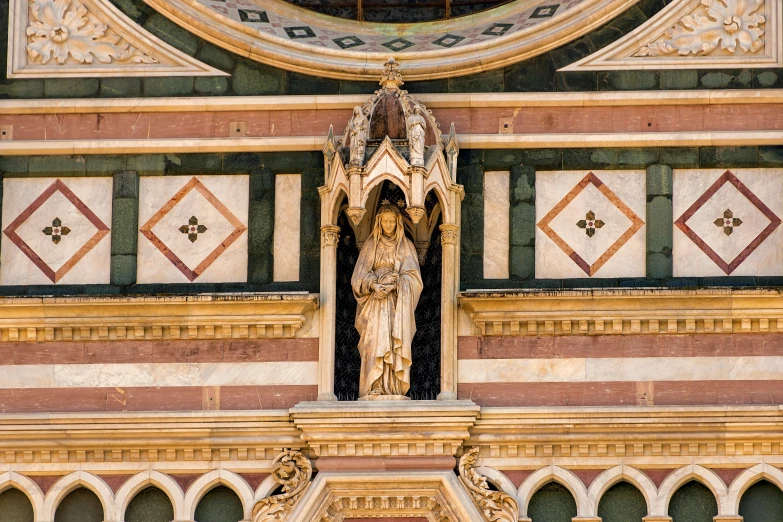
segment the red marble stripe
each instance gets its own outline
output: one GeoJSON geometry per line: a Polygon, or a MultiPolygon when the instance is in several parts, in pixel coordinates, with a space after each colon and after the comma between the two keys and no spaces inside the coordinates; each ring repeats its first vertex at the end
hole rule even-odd
{"type": "Polygon", "coordinates": [[[636,382],[531,383],[527,382],[506,383],[492,382],[490,383],[464,383],[458,385],[458,399],[471,399],[480,406],[595,406],[636,405],[636,382]]]}
{"type": "MultiPolygon", "coordinates": [[[[441,108],[433,110],[434,116],[441,122],[454,122],[459,133],[497,134],[501,117],[512,117],[515,133],[604,133],[689,132],[743,130],[783,130],[783,104],[695,105],[667,106],[648,104],[636,106],[610,107],[507,107],[441,108]]],[[[303,109],[270,111],[263,110],[216,112],[130,113],[107,113],[40,115],[0,115],[0,125],[13,125],[15,140],[113,140],[120,139],[211,138],[230,137],[230,122],[246,122],[247,137],[299,136],[326,135],[330,125],[342,129],[351,116],[351,109],[303,109]]]]}
{"type": "Polygon", "coordinates": [[[205,340],[116,341],[110,342],[95,341],[79,342],[56,341],[48,342],[0,342],[0,365],[67,364],[148,363],[174,363],[195,362],[199,363],[232,362],[318,361],[318,338],[282,339],[265,339],[205,340]]]}
{"type": "Polygon", "coordinates": [[[730,334],[710,334],[668,335],[664,334],[569,336],[461,336],[458,340],[458,359],[536,359],[569,358],[633,358],[656,357],[727,357],[750,356],[783,356],[783,333],[764,333],[730,334]]]}
{"type": "MultiPolygon", "coordinates": [[[[203,387],[139,387],[133,388],[65,388],[0,389],[0,413],[65,412],[111,411],[185,411],[202,410],[204,403],[203,399],[204,391],[203,387]]],[[[236,400],[238,389],[244,387],[227,387],[221,389],[221,409],[227,410],[248,409],[287,409],[304,400],[313,400],[317,395],[317,386],[303,385],[289,386],[248,386],[246,392],[241,395],[245,400],[236,400]]]]}
{"type": "MultiPolygon", "coordinates": [[[[539,383],[518,382],[514,383],[470,383],[458,385],[458,398],[470,399],[480,406],[506,406],[510,407],[545,406],[609,406],[636,405],[636,382],[539,383]]],[[[654,381],[654,396],[650,398],[656,406],[675,405],[744,405],[749,404],[766,405],[783,403],[783,381],[654,381]]]]}

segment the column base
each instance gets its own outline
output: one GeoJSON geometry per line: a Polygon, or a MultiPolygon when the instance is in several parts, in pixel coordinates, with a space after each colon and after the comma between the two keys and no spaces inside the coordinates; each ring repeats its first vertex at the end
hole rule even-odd
{"type": "Polygon", "coordinates": [[[453,392],[442,392],[437,395],[436,399],[438,400],[445,401],[456,401],[457,399],[457,394],[453,392]]]}
{"type": "Polygon", "coordinates": [[[577,516],[572,518],[572,522],[602,522],[602,521],[601,517],[581,517],[577,516]]]}
{"type": "Polygon", "coordinates": [[[331,401],[335,402],[339,400],[338,399],[334,393],[322,393],[324,394],[319,394],[317,398],[317,401],[331,401]]]}
{"type": "Polygon", "coordinates": [[[738,515],[720,515],[713,517],[713,522],[743,522],[744,518],[738,515]]]}
{"type": "Polygon", "coordinates": [[[671,517],[667,516],[647,516],[642,518],[642,522],[672,522],[673,520],[671,517]]]}

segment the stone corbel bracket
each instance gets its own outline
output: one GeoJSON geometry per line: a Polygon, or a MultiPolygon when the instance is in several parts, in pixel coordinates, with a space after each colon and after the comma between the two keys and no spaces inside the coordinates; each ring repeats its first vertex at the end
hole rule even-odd
{"type": "Polygon", "coordinates": [[[770,68],[783,66],[783,9],[779,0],[675,0],[634,31],[603,49],[559,70],[576,71],[688,69],[747,68],[770,68]]]}
{"type": "Polygon", "coordinates": [[[283,487],[280,493],[271,495],[260,500],[253,509],[253,522],[286,522],[289,513],[299,500],[310,485],[312,478],[312,466],[308,458],[299,451],[291,450],[286,450],[276,456],[272,465],[271,475],[277,484],[283,487]]]}
{"type": "Polygon", "coordinates": [[[465,451],[460,459],[458,468],[462,484],[468,491],[487,522],[517,522],[519,515],[519,508],[517,500],[512,496],[502,491],[497,491],[490,488],[488,478],[480,473],[475,467],[479,457],[479,448],[472,448],[465,451]]]}
{"type": "Polygon", "coordinates": [[[479,407],[470,401],[368,401],[364,402],[302,402],[290,410],[293,423],[302,433],[302,440],[306,441],[315,455],[322,457],[454,457],[464,441],[469,438],[469,429],[474,425],[479,414],[479,407]]]}
{"type": "Polygon", "coordinates": [[[183,297],[82,297],[0,298],[0,342],[97,340],[104,341],[145,340],[281,338],[301,337],[312,323],[313,312],[318,309],[318,296],[314,294],[294,293],[290,294],[220,294],[183,297]]]}
{"type": "Polygon", "coordinates": [[[61,78],[116,77],[195,76],[228,76],[228,74],[205,64],[176,49],[143,29],[128,18],[107,0],[9,0],[9,16],[7,78],[61,78]]]}
{"type": "Polygon", "coordinates": [[[716,288],[695,290],[633,290],[629,289],[557,291],[464,292],[458,298],[460,306],[472,325],[472,331],[460,331],[460,335],[580,335],[635,334],[743,333],[783,332],[783,301],[781,292],[774,290],[737,290],[716,288]]]}

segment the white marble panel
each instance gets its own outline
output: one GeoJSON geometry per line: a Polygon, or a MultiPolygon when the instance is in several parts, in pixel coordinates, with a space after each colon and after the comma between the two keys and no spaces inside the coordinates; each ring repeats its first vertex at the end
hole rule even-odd
{"type": "Polygon", "coordinates": [[[108,284],[110,280],[112,197],[112,177],[91,177],[87,178],[8,178],[3,180],[2,237],[0,245],[0,285],[69,284],[108,284]]]}
{"type": "Polygon", "coordinates": [[[17,389],[28,388],[142,387],[207,386],[223,386],[313,385],[317,383],[317,361],[287,361],[281,362],[208,363],[69,364],[0,366],[0,388],[17,389]]]}
{"type": "Polygon", "coordinates": [[[139,239],[137,270],[137,283],[238,282],[245,282],[247,278],[247,261],[248,247],[247,232],[249,197],[249,177],[244,175],[216,176],[188,176],[144,177],[140,178],[139,239]]]}
{"type": "Polygon", "coordinates": [[[458,376],[459,382],[468,383],[495,382],[581,382],[585,380],[585,359],[579,358],[569,359],[472,359],[459,361],[458,376]]]}
{"type": "Polygon", "coordinates": [[[633,381],[697,381],[720,380],[783,380],[783,356],[744,356],[739,357],[671,357],[613,358],[519,359],[460,360],[459,371],[459,382],[468,383],[497,382],[610,382],[633,381]]]}
{"type": "Polygon", "coordinates": [[[301,195],[301,174],[284,174],[275,176],[275,211],[274,234],[274,257],[273,280],[278,282],[299,280],[300,253],[300,217],[301,195]]]}
{"type": "Polygon", "coordinates": [[[644,277],[646,273],[646,172],[641,170],[631,171],[568,171],[536,172],[536,230],[535,269],[537,278],[585,278],[644,277]]]}
{"type": "Polygon", "coordinates": [[[779,223],[783,212],[783,169],[713,169],[709,170],[675,170],[673,174],[673,273],[675,277],[745,276],[783,276],[783,226],[779,223]]]}
{"type": "Polygon", "coordinates": [[[497,171],[495,172],[486,172],[484,176],[484,232],[483,273],[485,279],[509,279],[509,214],[510,196],[509,191],[510,175],[508,171],[497,171]]]}

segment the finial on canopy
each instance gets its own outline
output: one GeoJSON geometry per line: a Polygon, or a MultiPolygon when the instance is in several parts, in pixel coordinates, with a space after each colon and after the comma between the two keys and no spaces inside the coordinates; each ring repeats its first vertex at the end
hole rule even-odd
{"type": "Polygon", "coordinates": [[[380,85],[389,90],[398,90],[404,83],[402,77],[398,70],[399,64],[392,56],[385,63],[384,67],[385,69],[380,81],[380,85]]]}

